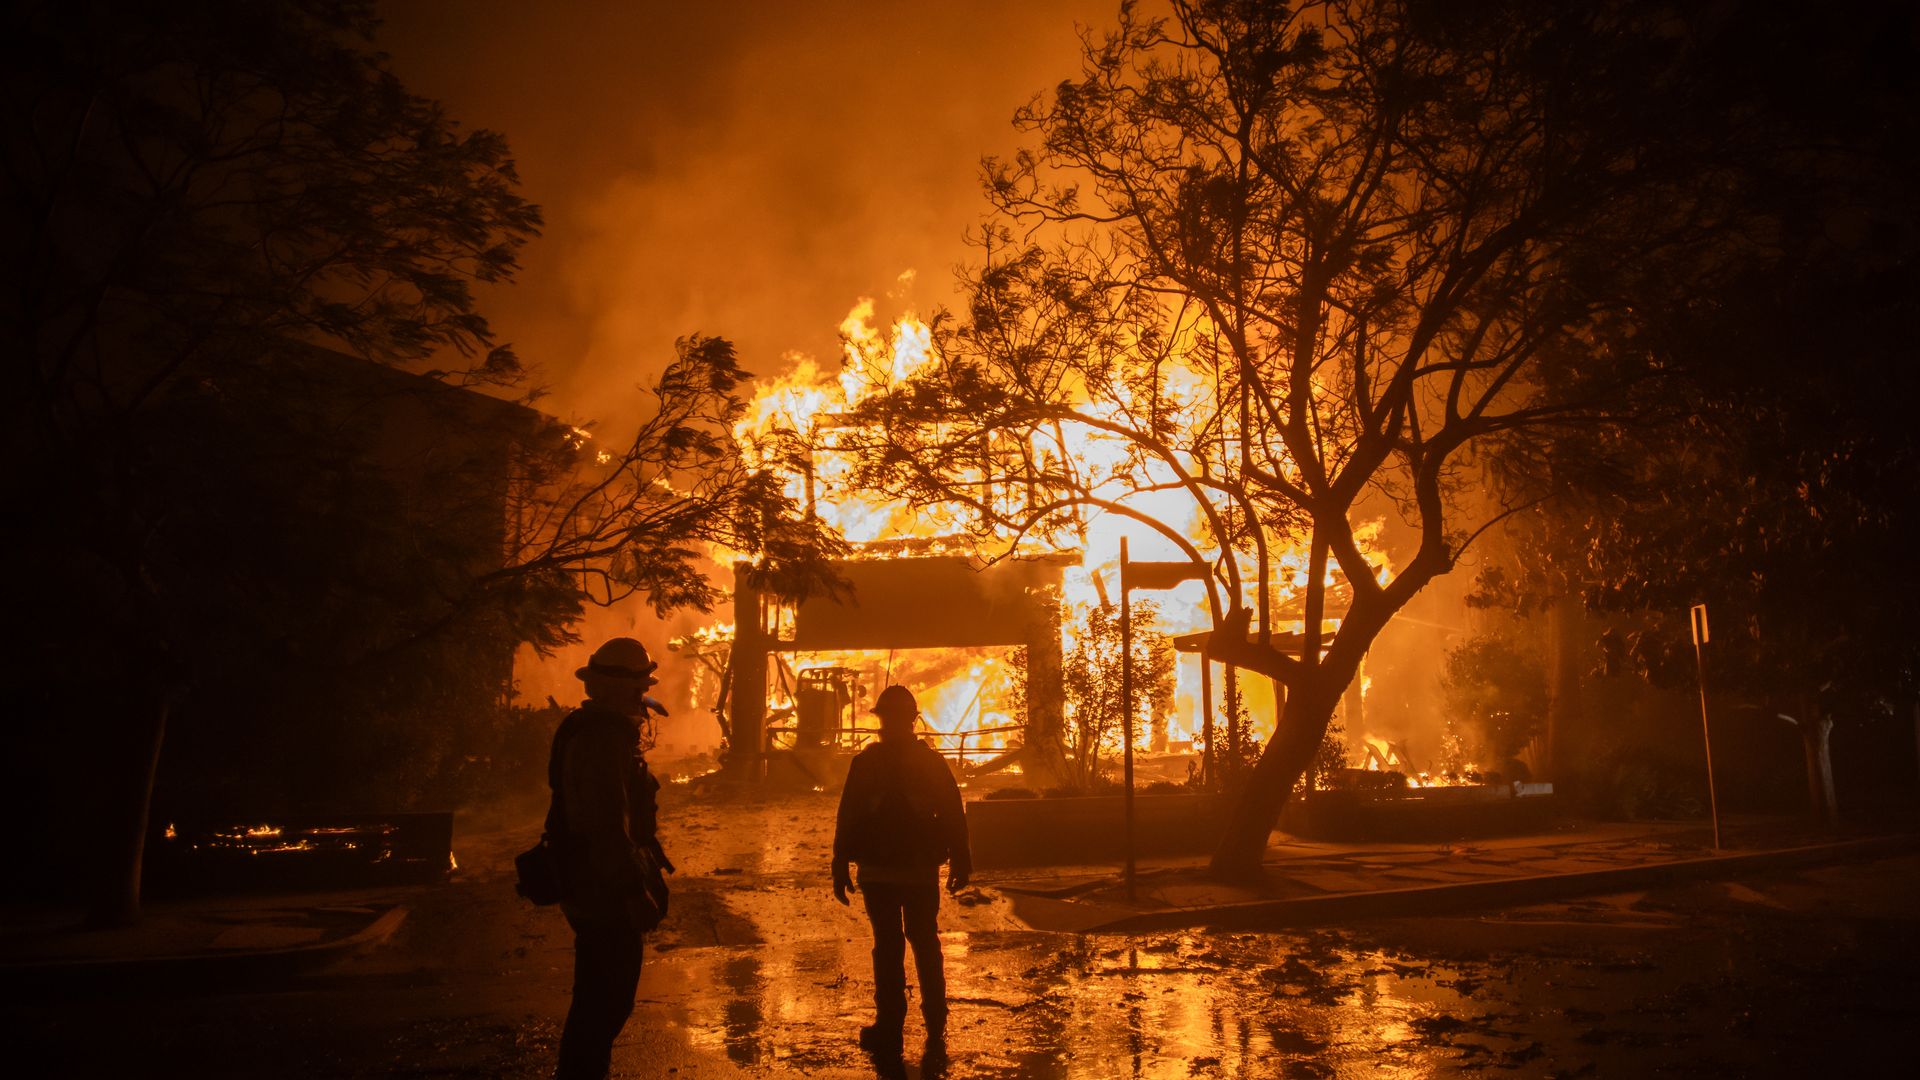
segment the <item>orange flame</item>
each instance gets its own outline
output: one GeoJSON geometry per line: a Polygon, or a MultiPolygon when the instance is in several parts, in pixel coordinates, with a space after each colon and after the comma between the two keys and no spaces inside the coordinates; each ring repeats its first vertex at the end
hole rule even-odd
{"type": "MultiPolygon", "coordinates": [[[[873,298],[861,297],[840,325],[844,359],[838,375],[828,375],[812,357],[788,353],[788,372],[761,388],[734,433],[750,466],[775,470],[785,478],[785,491],[856,546],[915,539],[914,554],[974,553],[975,542],[959,535],[956,514],[930,513],[856,489],[850,480],[854,463],[836,452],[836,417],[874,395],[895,388],[941,362],[931,328],[909,312],[882,329],[873,298]]],[[[1176,531],[1209,561],[1223,556],[1196,503],[1165,462],[1141,458],[1119,437],[1083,425],[1066,427],[1035,453],[1053,460],[1069,460],[1098,496],[1126,506],[1176,531]]],[[[1158,530],[1120,514],[1088,513],[1076,539],[1085,556],[1081,565],[1067,568],[1063,588],[1063,630],[1069,650],[1095,604],[1118,593],[1118,548],[1124,536],[1135,560],[1185,560],[1186,552],[1158,530]]],[[[949,737],[1011,723],[998,701],[1003,694],[982,666],[925,687],[921,699],[931,728],[949,737]],[[954,706],[964,698],[975,706],[954,706]]],[[[1206,583],[1192,580],[1156,594],[1162,631],[1175,635],[1210,629],[1211,616],[1206,583]]],[[[1211,411],[1212,384],[1178,355],[1160,370],[1157,393],[1181,412],[1199,416],[1211,411]]],[[[1199,662],[1188,655],[1179,662],[1175,715],[1164,718],[1170,739],[1189,742],[1200,734],[1199,662]]],[[[1302,544],[1277,552],[1272,600],[1277,612],[1301,595],[1307,586],[1308,553],[1302,544]]],[[[1124,422],[1135,404],[1129,384],[1120,380],[1097,395],[1083,391],[1076,406],[1085,416],[1124,422]]],[[[1382,523],[1374,522],[1357,530],[1361,550],[1375,566],[1388,565],[1377,546],[1382,523]]],[[[1271,710],[1254,710],[1256,738],[1271,734],[1271,710]]],[[[1250,555],[1232,551],[1226,556],[1242,561],[1242,581],[1258,580],[1250,555]]],[[[1272,627],[1280,632],[1304,628],[1297,619],[1272,627]]],[[[1339,619],[1330,611],[1327,629],[1337,630],[1339,619]]],[[[1148,735],[1145,725],[1135,736],[1144,748],[1148,735]]],[[[1336,585],[1336,572],[1330,565],[1325,583],[1336,585]]]]}

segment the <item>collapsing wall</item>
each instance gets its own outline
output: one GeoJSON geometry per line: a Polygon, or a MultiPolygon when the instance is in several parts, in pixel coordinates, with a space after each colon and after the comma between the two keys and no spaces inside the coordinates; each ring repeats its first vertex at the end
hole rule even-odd
{"type": "Polygon", "coordinates": [[[883,649],[1026,647],[1028,716],[1020,761],[1023,771],[1043,786],[1064,783],[1064,695],[1059,603],[1063,566],[1078,562],[1078,555],[1049,555],[984,564],[962,556],[853,560],[835,566],[853,588],[845,602],[816,597],[790,608],[751,585],[744,563],[735,565],[735,638],[732,646],[728,712],[733,745],[756,765],[768,750],[767,716],[768,660],[776,652],[883,649]]]}

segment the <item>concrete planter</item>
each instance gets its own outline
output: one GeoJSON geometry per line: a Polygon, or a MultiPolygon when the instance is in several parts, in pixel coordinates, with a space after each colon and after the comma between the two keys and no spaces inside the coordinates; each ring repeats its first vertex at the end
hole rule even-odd
{"type": "MultiPolygon", "coordinates": [[[[966,805],[973,858],[978,868],[1117,862],[1124,857],[1125,831],[1123,797],[1118,795],[971,801],[966,805]]],[[[1136,795],[1135,797],[1135,851],[1138,856],[1205,853],[1218,841],[1226,805],[1217,794],[1136,795]]]]}
{"type": "Polygon", "coordinates": [[[147,843],[145,874],[150,893],[162,896],[230,891],[296,891],[442,882],[452,869],[453,812],[399,812],[380,814],[289,815],[283,818],[250,817],[235,823],[180,823],[172,836],[156,835],[147,843]]]}
{"type": "Polygon", "coordinates": [[[1435,841],[1535,832],[1550,828],[1559,812],[1552,793],[1517,795],[1511,786],[1467,786],[1417,789],[1391,793],[1342,790],[1314,792],[1305,799],[1290,800],[1283,813],[1280,826],[1282,831],[1307,839],[1342,841],[1435,841]]]}

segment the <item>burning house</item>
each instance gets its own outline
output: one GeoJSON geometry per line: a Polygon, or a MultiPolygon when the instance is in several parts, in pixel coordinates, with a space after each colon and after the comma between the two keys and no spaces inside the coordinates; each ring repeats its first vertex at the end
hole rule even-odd
{"type": "Polygon", "coordinates": [[[852,589],[844,603],[825,596],[789,606],[753,587],[743,569],[736,571],[734,634],[723,692],[727,731],[735,751],[757,766],[771,752],[789,751],[803,763],[816,751],[855,748],[875,733],[864,707],[910,655],[922,678],[952,671],[950,678],[931,684],[926,706],[931,743],[957,763],[985,771],[1011,767],[1046,778],[1060,775],[1059,747],[1065,723],[1059,604],[1063,568],[1078,556],[1060,554],[1012,559],[988,566],[958,555],[846,561],[838,568],[852,589]],[[986,691],[1012,680],[1023,688],[1024,716],[1012,717],[986,691]],[[965,700],[939,689],[956,680],[973,688],[965,700]],[[833,662],[795,669],[797,658],[826,657],[833,662]],[[936,660],[919,659],[934,650],[936,660]]]}
{"type": "MultiPolygon", "coordinates": [[[[1117,682],[1117,643],[1099,639],[1097,622],[1116,627],[1121,539],[1158,566],[1199,566],[1192,554],[1218,559],[1200,510],[1178,490],[1128,491],[1123,497],[1134,514],[1090,514],[1076,521],[1067,546],[1016,539],[985,545],[963,508],[930,508],[865,490],[852,480],[861,434],[851,415],[866,396],[908,379],[935,359],[929,328],[903,317],[888,335],[869,325],[872,307],[865,301],[842,326],[847,362],[835,378],[803,358],[786,377],[763,389],[735,432],[745,451],[785,477],[790,497],[837,528],[853,548],[837,569],[850,587],[845,598],[815,597],[791,606],[754,586],[749,562],[736,565],[733,618],[672,643],[702,662],[693,704],[714,713],[731,761],[758,774],[795,769],[823,786],[837,780],[835,762],[873,736],[864,708],[884,683],[904,682],[920,695],[924,737],[972,776],[1004,771],[1037,788],[1072,785],[1096,774],[1098,765],[1070,757],[1119,757],[1119,732],[1098,729],[1093,707],[1069,692],[1067,675],[1078,663],[1082,682],[1117,682]]],[[[1142,690],[1145,713],[1134,734],[1138,750],[1162,757],[1167,779],[1219,776],[1218,748],[1268,736],[1281,691],[1268,679],[1243,679],[1205,655],[1218,604],[1213,585],[1198,571],[1155,588],[1141,627],[1165,652],[1166,685],[1142,690]],[[1223,692],[1234,705],[1216,716],[1223,692]]],[[[1062,455],[1091,472],[1119,473],[1127,462],[1112,440],[1084,433],[1038,452],[1062,455]]],[[[1294,594],[1305,579],[1307,553],[1280,556],[1284,577],[1268,584],[1275,616],[1301,618],[1294,594]]],[[[982,498],[1012,502],[1033,497],[981,466],[982,498]]],[[[1344,709],[1357,728],[1363,682],[1357,679],[1344,709]]]]}

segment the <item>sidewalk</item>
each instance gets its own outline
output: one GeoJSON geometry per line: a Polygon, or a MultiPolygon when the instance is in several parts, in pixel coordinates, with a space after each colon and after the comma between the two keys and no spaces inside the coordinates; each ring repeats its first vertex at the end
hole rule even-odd
{"type": "Polygon", "coordinates": [[[153,981],[183,983],[214,976],[224,980],[277,977],[317,969],[389,938],[407,917],[407,907],[399,902],[403,890],[383,889],[304,894],[210,896],[149,904],[138,925],[102,930],[81,930],[72,911],[9,911],[0,930],[0,992],[14,993],[83,985],[120,985],[153,981]]]}
{"type": "MultiPolygon", "coordinates": [[[[1724,851],[1714,852],[1708,830],[1700,824],[1588,823],[1557,833],[1452,843],[1315,843],[1278,834],[1267,850],[1265,881],[1248,886],[1209,880],[1202,856],[1140,860],[1134,900],[1128,901],[1119,868],[1111,865],[1037,867],[979,873],[974,883],[1007,896],[1014,919],[1033,929],[1061,932],[1138,933],[1200,926],[1257,930],[1374,917],[1499,908],[1551,898],[1646,888],[1688,878],[1732,876],[1920,849],[1920,831],[1838,838],[1774,821],[1730,825],[1724,851]]],[[[7,911],[0,919],[0,994],[34,993],[75,987],[96,988],[267,980],[319,969],[389,939],[407,917],[411,889],[391,887],[308,894],[210,896],[150,904],[140,925],[117,930],[79,931],[73,913],[7,911]]]]}
{"type": "Polygon", "coordinates": [[[1920,849],[1920,834],[1904,833],[1838,838],[1766,821],[1727,829],[1724,850],[1713,850],[1709,831],[1698,824],[1605,823],[1584,825],[1576,831],[1445,844],[1377,843],[1315,843],[1278,834],[1266,853],[1264,882],[1230,885],[1207,878],[1204,858],[1142,860],[1138,865],[1134,897],[1129,901],[1121,875],[1112,867],[1054,868],[980,877],[1010,896],[1015,916],[1032,928],[1056,931],[1134,933],[1203,926],[1226,929],[1270,929],[1356,918],[1422,914],[1530,903],[1550,898],[1644,888],[1690,878],[1727,876],[1920,849]]]}

